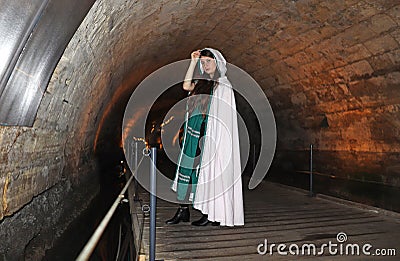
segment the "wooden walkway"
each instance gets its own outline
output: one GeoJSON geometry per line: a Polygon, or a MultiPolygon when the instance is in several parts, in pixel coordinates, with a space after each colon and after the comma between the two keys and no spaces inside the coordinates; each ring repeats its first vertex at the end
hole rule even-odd
{"type": "MultiPolygon", "coordinates": [[[[156,260],[294,260],[304,260],[312,258],[322,260],[399,260],[400,253],[400,215],[387,216],[375,211],[335,202],[317,197],[312,198],[307,196],[307,192],[273,183],[263,182],[254,190],[244,189],[245,211],[245,226],[232,228],[208,226],[204,227],[195,227],[186,222],[175,225],[166,225],[165,221],[174,215],[178,205],[157,199],[156,260]],[[373,247],[367,250],[372,253],[378,248],[383,248],[388,252],[395,248],[397,256],[380,257],[363,255],[362,246],[368,243],[373,247]],[[307,255],[294,255],[289,252],[289,248],[293,243],[299,247],[299,254],[304,246],[307,255]],[[352,248],[349,244],[359,244],[360,255],[346,255],[346,246],[348,253],[352,254],[352,248]],[[317,255],[307,254],[308,248],[306,244],[316,244],[317,255]],[[340,244],[337,240],[337,235],[340,231],[347,235],[347,241],[340,244]],[[321,246],[330,242],[335,245],[330,249],[339,251],[333,256],[326,245],[322,252],[321,246]],[[285,244],[287,256],[279,254],[277,248],[278,244],[285,244]],[[262,244],[260,251],[264,251],[265,240],[267,240],[267,253],[263,255],[258,254],[257,247],[262,244]],[[271,245],[275,244],[272,253],[268,252],[271,245]],[[344,247],[340,256],[340,245],[344,247]]],[[[148,260],[149,224],[149,218],[146,214],[143,219],[136,217],[137,220],[144,220],[144,231],[141,243],[141,249],[142,259],[148,260]]],[[[200,217],[200,213],[191,209],[191,221],[196,220],[200,217]]],[[[148,204],[149,200],[148,193],[140,193],[144,204],[148,204]]],[[[291,246],[292,253],[296,252],[296,246],[291,246]]]]}

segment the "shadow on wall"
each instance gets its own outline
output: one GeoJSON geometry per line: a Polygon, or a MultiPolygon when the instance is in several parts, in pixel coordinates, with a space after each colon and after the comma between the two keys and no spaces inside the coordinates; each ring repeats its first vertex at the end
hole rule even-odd
{"type": "MultiPolygon", "coordinates": [[[[120,175],[121,171],[119,161],[123,156],[122,150],[118,146],[118,139],[112,140],[110,138],[110,142],[95,154],[98,164],[98,173],[100,181],[100,192],[97,197],[93,200],[86,210],[81,213],[70,225],[50,250],[46,251],[46,254],[43,260],[74,260],[88,241],[104,217],[125,183],[125,177],[120,175]]],[[[91,256],[90,260],[110,260],[115,258],[116,254],[120,226],[123,222],[130,223],[129,206],[126,204],[120,204],[115,214],[112,218],[91,256]]]]}

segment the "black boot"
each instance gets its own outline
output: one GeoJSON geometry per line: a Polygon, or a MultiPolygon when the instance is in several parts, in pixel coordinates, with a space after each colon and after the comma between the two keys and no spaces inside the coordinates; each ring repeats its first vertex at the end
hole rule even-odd
{"type": "Polygon", "coordinates": [[[203,214],[201,218],[198,220],[191,223],[192,225],[197,226],[206,226],[210,221],[208,220],[208,216],[207,214],[203,214]]]}
{"type": "Polygon", "coordinates": [[[210,225],[215,226],[220,226],[220,222],[215,221],[210,223],[212,224],[210,225]]]}
{"type": "Polygon", "coordinates": [[[189,222],[190,218],[190,216],[189,207],[181,207],[183,206],[179,207],[176,213],[173,218],[170,219],[166,221],[166,224],[177,224],[182,221],[183,222],[189,222]]]}

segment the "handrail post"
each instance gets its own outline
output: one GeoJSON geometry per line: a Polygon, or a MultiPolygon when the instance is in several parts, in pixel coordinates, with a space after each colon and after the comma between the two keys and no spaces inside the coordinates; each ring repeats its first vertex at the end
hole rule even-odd
{"type": "Polygon", "coordinates": [[[155,147],[151,147],[151,154],[150,175],[150,247],[149,260],[151,261],[155,261],[155,257],[156,237],[156,160],[157,156],[156,155],[156,149],[155,147]]]}
{"type": "Polygon", "coordinates": [[[312,197],[314,196],[313,189],[313,146],[314,145],[310,144],[310,183],[309,192],[309,196],[312,197]]]}
{"type": "MultiPolygon", "coordinates": [[[[134,166],[135,172],[138,167],[138,142],[139,141],[135,140],[135,144],[134,161],[134,166]]],[[[135,177],[134,182],[134,201],[138,201],[139,200],[138,193],[138,186],[137,177],[135,177]]],[[[137,176],[137,171],[136,174],[137,176]]]]}

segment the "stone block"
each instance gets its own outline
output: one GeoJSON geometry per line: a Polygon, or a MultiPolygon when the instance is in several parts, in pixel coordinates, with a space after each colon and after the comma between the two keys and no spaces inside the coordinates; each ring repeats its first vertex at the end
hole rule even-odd
{"type": "Polygon", "coordinates": [[[365,80],[351,82],[349,85],[349,88],[352,94],[358,97],[368,97],[368,101],[375,101],[374,104],[383,104],[385,101],[385,99],[389,99],[392,95],[398,96],[394,94],[391,88],[388,88],[385,77],[379,76],[380,77],[375,77],[365,80]]]}
{"type": "Polygon", "coordinates": [[[283,58],[281,54],[276,50],[274,50],[268,53],[268,60],[269,58],[268,62],[271,64],[275,62],[283,60],[283,58]]]}
{"type": "Polygon", "coordinates": [[[394,6],[398,5],[400,3],[396,0],[365,0],[365,2],[369,4],[377,10],[380,11],[385,11],[393,7],[394,6]]]}
{"type": "Polygon", "coordinates": [[[295,105],[305,105],[306,103],[307,98],[304,93],[300,92],[302,93],[296,93],[291,96],[291,102],[295,105]]]}
{"type": "MultiPolygon", "coordinates": [[[[386,12],[394,21],[396,21],[399,26],[400,24],[400,6],[397,2],[398,5],[395,6],[386,12]]],[[[395,0],[394,0],[394,1],[398,2],[395,0]]]]}
{"type": "Polygon", "coordinates": [[[397,29],[390,33],[393,38],[399,43],[400,43],[400,28],[397,28],[397,29]]]}
{"type": "Polygon", "coordinates": [[[269,78],[262,79],[259,81],[258,82],[260,85],[266,88],[270,88],[274,87],[278,85],[278,79],[274,77],[267,77],[269,78]]]}
{"type": "Polygon", "coordinates": [[[365,46],[361,44],[357,44],[355,45],[350,47],[343,50],[344,53],[343,56],[349,63],[365,59],[371,56],[371,53],[367,50],[365,46]]]}
{"type": "Polygon", "coordinates": [[[325,22],[333,16],[336,14],[330,9],[329,8],[318,3],[319,4],[314,3],[314,8],[309,13],[311,14],[314,21],[316,23],[320,24],[325,22]]]}
{"type": "Polygon", "coordinates": [[[370,20],[370,22],[368,26],[371,30],[378,34],[388,31],[393,28],[397,26],[397,24],[392,18],[385,14],[380,14],[373,16],[370,20]]]}
{"type": "Polygon", "coordinates": [[[279,82],[279,84],[285,84],[291,82],[292,80],[289,75],[285,73],[281,74],[280,72],[287,72],[289,68],[288,67],[283,61],[279,61],[271,65],[271,67],[277,78],[279,82]]]}
{"type": "Polygon", "coordinates": [[[357,20],[355,21],[360,21],[365,20],[380,12],[382,10],[378,10],[373,4],[368,3],[364,1],[361,1],[357,3],[357,4],[353,6],[357,11],[353,13],[353,19],[357,20]]]}
{"type": "Polygon", "coordinates": [[[319,28],[314,29],[320,34],[320,38],[321,40],[328,39],[332,37],[337,34],[339,29],[329,24],[325,23],[319,26],[319,28]]]}
{"type": "Polygon", "coordinates": [[[331,88],[325,88],[327,87],[323,88],[322,88],[315,90],[315,92],[318,98],[319,102],[319,103],[323,103],[330,102],[335,100],[335,96],[334,96],[332,91],[331,88]]]}
{"type": "Polygon", "coordinates": [[[375,71],[374,74],[383,74],[387,71],[392,69],[394,65],[393,60],[390,54],[388,53],[383,53],[383,54],[371,57],[368,59],[367,59],[369,63],[375,71]]]}
{"type": "Polygon", "coordinates": [[[308,62],[307,55],[303,52],[299,52],[291,56],[288,57],[283,61],[291,67],[296,67],[302,64],[304,64],[308,62]]]}
{"type": "Polygon", "coordinates": [[[341,43],[341,47],[347,48],[357,44],[363,43],[363,42],[376,37],[377,34],[369,28],[369,24],[365,21],[361,22],[351,26],[341,33],[336,36],[341,43]]]}
{"type": "Polygon", "coordinates": [[[345,67],[345,69],[350,71],[352,76],[350,77],[353,79],[368,78],[372,75],[374,71],[370,64],[366,60],[362,60],[345,67]]]}
{"type": "Polygon", "coordinates": [[[378,55],[379,54],[397,49],[399,45],[395,39],[391,36],[387,34],[376,38],[375,38],[365,42],[364,44],[369,51],[374,55],[378,55]]]}
{"type": "Polygon", "coordinates": [[[328,57],[325,57],[323,51],[325,51],[326,50],[322,50],[318,44],[316,44],[308,47],[303,51],[305,56],[304,59],[305,63],[309,63],[313,62],[317,60],[320,60],[328,57]]]}
{"type": "Polygon", "coordinates": [[[324,55],[322,56],[331,61],[334,67],[340,67],[345,65],[348,63],[344,57],[342,57],[343,55],[343,50],[345,49],[342,45],[340,37],[325,40],[318,44],[314,49],[318,50],[319,54],[320,53],[324,55]]]}
{"type": "Polygon", "coordinates": [[[386,75],[387,85],[393,87],[393,88],[398,90],[398,88],[400,84],[400,71],[396,71],[389,73],[386,75]]]}

